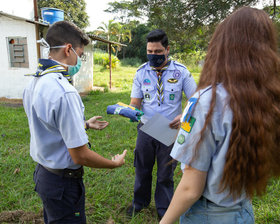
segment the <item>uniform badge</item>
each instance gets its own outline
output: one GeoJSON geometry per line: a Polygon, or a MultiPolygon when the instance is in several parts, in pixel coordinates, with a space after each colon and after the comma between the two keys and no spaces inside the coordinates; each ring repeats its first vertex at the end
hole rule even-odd
{"type": "Polygon", "coordinates": [[[145,93],[144,95],[144,99],[147,101],[150,101],[151,99],[151,97],[149,93],[145,93]]]}
{"type": "Polygon", "coordinates": [[[171,78],[167,80],[169,83],[177,83],[179,81],[177,79],[171,78]]]}
{"type": "Polygon", "coordinates": [[[189,121],[183,121],[181,124],[181,128],[185,131],[189,133],[190,133],[194,124],[196,120],[194,117],[190,117],[189,121]]]}
{"type": "Polygon", "coordinates": [[[181,75],[181,72],[179,71],[175,71],[173,74],[174,79],[179,79],[181,75]]]}
{"type": "Polygon", "coordinates": [[[185,141],[185,136],[182,134],[180,134],[177,139],[177,141],[181,146],[185,141]]]}
{"type": "Polygon", "coordinates": [[[189,99],[186,107],[184,110],[181,120],[181,122],[188,120],[186,121],[189,122],[189,119],[193,112],[195,106],[198,100],[198,98],[195,98],[193,97],[189,99]]]}
{"type": "Polygon", "coordinates": [[[169,100],[174,100],[175,98],[175,94],[170,94],[169,96],[169,100]]]}
{"type": "Polygon", "coordinates": [[[144,85],[151,85],[151,81],[149,79],[145,79],[143,82],[144,85]]]}
{"type": "Polygon", "coordinates": [[[181,119],[181,129],[182,129],[187,132],[190,133],[194,124],[196,120],[192,115],[196,104],[198,100],[198,98],[190,98],[188,101],[188,103],[184,111],[183,115],[181,119]]]}

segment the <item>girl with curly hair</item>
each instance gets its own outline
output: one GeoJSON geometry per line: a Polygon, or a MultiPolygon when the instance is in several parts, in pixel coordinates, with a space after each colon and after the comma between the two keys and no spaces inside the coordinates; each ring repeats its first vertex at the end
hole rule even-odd
{"type": "Polygon", "coordinates": [[[160,224],[173,223],[181,216],[180,223],[254,223],[254,217],[251,202],[253,195],[263,195],[270,178],[280,176],[280,151],[279,147],[280,131],[280,60],[277,51],[276,33],[272,21],[264,11],[248,7],[242,7],[224,20],[217,28],[211,40],[199,83],[197,91],[189,101],[181,119],[181,127],[171,154],[174,159],[182,162],[183,175],[168,209],[160,224]]]}

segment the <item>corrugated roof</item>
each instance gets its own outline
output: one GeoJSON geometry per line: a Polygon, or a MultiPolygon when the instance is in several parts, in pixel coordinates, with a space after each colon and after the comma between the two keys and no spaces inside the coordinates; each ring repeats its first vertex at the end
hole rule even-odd
{"type": "Polygon", "coordinates": [[[44,26],[49,26],[49,24],[44,23],[37,21],[32,20],[21,17],[6,13],[2,11],[0,11],[0,15],[4,16],[17,20],[19,20],[35,24],[38,24],[44,26]]]}
{"type": "MultiPolygon", "coordinates": [[[[48,24],[37,21],[32,20],[17,16],[6,13],[2,11],[0,11],[0,15],[1,15],[17,20],[19,20],[35,24],[37,24],[48,27],[50,25],[48,24]]],[[[107,40],[96,35],[91,34],[87,34],[89,38],[93,39],[91,40],[96,40],[104,42],[104,43],[108,43],[117,45],[124,46],[126,47],[127,45],[120,43],[112,41],[107,40]]]]}
{"type": "Polygon", "coordinates": [[[112,41],[107,40],[98,36],[91,34],[87,34],[92,40],[96,40],[101,41],[105,43],[108,43],[117,45],[124,46],[126,47],[127,45],[112,41]]]}

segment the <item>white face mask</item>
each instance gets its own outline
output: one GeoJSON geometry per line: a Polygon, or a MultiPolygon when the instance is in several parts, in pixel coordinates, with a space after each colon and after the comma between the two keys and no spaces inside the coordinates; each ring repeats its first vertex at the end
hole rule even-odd
{"type": "Polygon", "coordinates": [[[50,50],[50,46],[43,37],[42,39],[41,37],[41,39],[36,42],[39,43],[42,48],[41,53],[42,51],[42,55],[41,58],[46,59],[48,59],[50,50]]]}

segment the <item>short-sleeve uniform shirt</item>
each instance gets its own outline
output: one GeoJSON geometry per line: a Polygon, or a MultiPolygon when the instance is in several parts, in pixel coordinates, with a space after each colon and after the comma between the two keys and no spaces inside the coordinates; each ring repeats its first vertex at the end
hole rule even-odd
{"type": "Polygon", "coordinates": [[[44,166],[55,169],[59,169],[70,168],[75,169],[81,166],[74,163],[67,149],[81,146],[88,143],[88,137],[84,128],[84,106],[77,91],[61,73],[50,73],[39,77],[34,77],[32,79],[24,90],[23,99],[24,108],[28,118],[31,137],[30,142],[30,154],[33,160],[44,166]]]}
{"type": "Polygon", "coordinates": [[[228,93],[221,84],[218,84],[216,91],[216,103],[211,120],[205,131],[204,139],[199,146],[197,155],[191,164],[190,163],[193,157],[196,144],[200,138],[200,132],[204,126],[205,120],[209,110],[212,96],[212,88],[210,87],[196,92],[193,97],[189,99],[187,106],[184,111],[181,120],[181,128],[177,136],[174,146],[170,155],[175,159],[182,163],[182,169],[184,169],[186,164],[190,165],[194,168],[198,170],[207,172],[207,179],[205,189],[203,193],[204,197],[218,205],[227,207],[236,205],[245,198],[244,192],[241,197],[235,200],[230,196],[228,196],[229,191],[226,191],[219,193],[220,187],[219,189],[225,163],[225,157],[228,149],[232,128],[232,111],[229,105],[228,93]]]}
{"type": "Polygon", "coordinates": [[[182,107],[181,103],[182,99],[182,90],[188,98],[194,93],[196,88],[196,84],[193,78],[190,73],[185,66],[175,61],[171,61],[170,65],[168,67],[162,74],[163,89],[164,99],[163,104],[158,105],[157,93],[157,85],[158,79],[156,73],[150,66],[148,62],[144,64],[138,69],[134,78],[133,83],[131,95],[132,98],[142,98],[142,110],[144,114],[140,120],[144,123],[151,118],[154,114],[159,113],[161,114],[170,120],[172,120],[178,115],[182,112],[182,107]]]}

